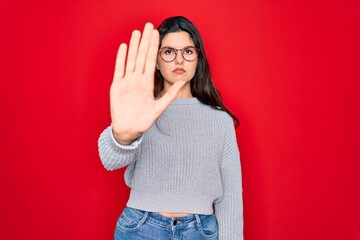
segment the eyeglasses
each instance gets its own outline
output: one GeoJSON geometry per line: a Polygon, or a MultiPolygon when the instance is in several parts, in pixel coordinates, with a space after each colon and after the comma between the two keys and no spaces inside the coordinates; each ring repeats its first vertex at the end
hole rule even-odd
{"type": "Polygon", "coordinates": [[[193,61],[197,58],[200,50],[192,46],[188,46],[182,49],[177,49],[168,47],[164,47],[159,50],[160,57],[166,62],[170,62],[174,61],[177,56],[177,52],[180,51],[182,56],[184,59],[185,60],[189,62],[193,61]]]}

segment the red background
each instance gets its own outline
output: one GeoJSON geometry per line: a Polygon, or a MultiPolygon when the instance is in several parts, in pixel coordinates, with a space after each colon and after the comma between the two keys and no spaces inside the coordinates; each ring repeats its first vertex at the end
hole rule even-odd
{"type": "Polygon", "coordinates": [[[179,2],[161,0],[147,1],[116,0],[30,1],[0,0],[0,141],[0,239],[112,239],[116,219],[127,201],[128,191],[123,180],[123,170],[108,173],[101,165],[97,151],[97,139],[102,130],[110,123],[108,93],[112,78],[116,52],[120,42],[128,42],[132,29],[142,29],[145,22],[150,21],[157,25],[165,18],[174,15],[185,15],[198,26],[203,36],[216,84],[223,96],[225,102],[241,121],[241,126],[237,130],[243,173],[245,232],[245,240],[360,239],[360,152],[359,148],[360,120],[360,30],[360,2],[356,0],[342,1],[253,0],[201,1],[186,0],[179,2]]]}

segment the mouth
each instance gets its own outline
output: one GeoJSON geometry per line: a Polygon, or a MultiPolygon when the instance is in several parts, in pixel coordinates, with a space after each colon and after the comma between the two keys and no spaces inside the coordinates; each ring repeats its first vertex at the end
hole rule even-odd
{"type": "Polygon", "coordinates": [[[172,71],[175,73],[180,74],[186,72],[183,68],[177,68],[172,71]]]}

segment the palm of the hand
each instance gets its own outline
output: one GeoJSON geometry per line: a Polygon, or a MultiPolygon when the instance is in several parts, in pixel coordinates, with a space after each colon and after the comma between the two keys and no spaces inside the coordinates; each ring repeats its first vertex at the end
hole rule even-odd
{"type": "Polygon", "coordinates": [[[115,138],[122,144],[127,144],[141,135],[144,131],[148,130],[155,121],[174,99],[185,82],[180,81],[175,84],[168,90],[164,96],[159,99],[155,99],[153,94],[154,84],[154,74],[159,43],[159,33],[153,29],[153,24],[146,24],[140,42],[140,31],[134,31],[130,41],[128,56],[126,60],[127,47],[124,43],[120,45],[117,57],[113,82],[110,91],[110,102],[112,125],[115,138]]]}

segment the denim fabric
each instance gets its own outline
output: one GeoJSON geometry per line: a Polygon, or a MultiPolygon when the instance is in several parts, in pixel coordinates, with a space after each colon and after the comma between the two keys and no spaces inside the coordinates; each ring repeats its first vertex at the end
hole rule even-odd
{"type": "Polygon", "coordinates": [[[183,217],[176,217],[172,218],[163,216],[157,213],[142,211],[137,209],[126,207],[120,216],[117,222],[114,238],[116,240],[192,240],[218,240],[218,226],[216,218],[214,214],[210,215],[203,215],[193,214],[183,217]]]}

